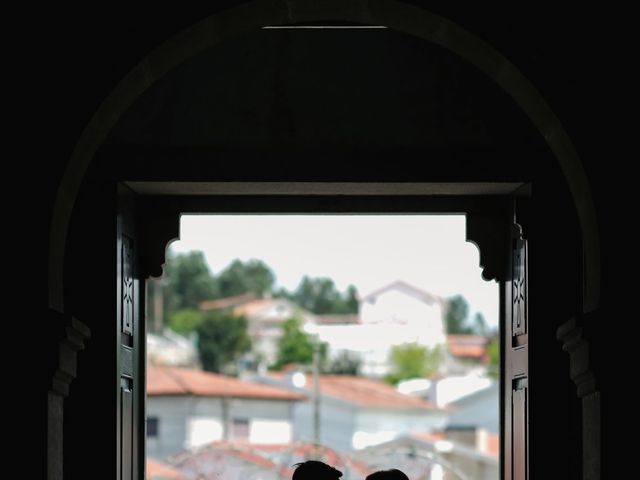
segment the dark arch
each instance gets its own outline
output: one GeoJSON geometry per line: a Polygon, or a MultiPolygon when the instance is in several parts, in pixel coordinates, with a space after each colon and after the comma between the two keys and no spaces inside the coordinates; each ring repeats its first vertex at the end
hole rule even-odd
{"type": "Polygon", "coordinates": [[[85,173],[99,147],[118,120],[135,100],[158,79],[187,59],[208,48],[230,39],[243,32],[269,25],[281,25],[305,22],[338,21],[385,26],[432,42],[456,54],[474,65],[497,83],[519,106],[529,118],[543,137],[553,153],[565,177],[578,214],[583,240],[583,312],[589,312],[599,307],[600,285],[600,250],[597,218],[588,180],[582,164],[570,138],[559,120],[541,95],[516,67],[486,42],[452,22],[425,9],[396,0],[330,0],[320,3],[301,0],[256,0],[212,15],[170,39],[145,57],[116,87],[100,106],[81,135],[61,180],[54,205],[49,238],[49,307],[59,311],[64,311],[63,289],[64,255],[67,234],[73,206],[85,173]]]}

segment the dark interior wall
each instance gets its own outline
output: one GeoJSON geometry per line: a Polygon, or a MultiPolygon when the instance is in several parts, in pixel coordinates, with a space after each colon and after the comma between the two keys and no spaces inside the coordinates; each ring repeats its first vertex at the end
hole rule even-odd
{"type": "MultiPolygon", "coordinates": [[[[149,175],[147,166],[172,159],[180,162],[181,170],[170,175],[202,180],[210,171],[216,180],[321,180],[398,181],[417,180],[412,172],[421,165],[423,181],[437,181],[446,177],[445,168],[474,180],[513,181],[531,177],[533,171],[543,171],[553,159],[542,138],[519,108],[485,75],[447,50],[394,30],[257,30],[210,49],[183,64],[149,89],[120,120],[105,147],[113,152],[109,159],[126,157],[128,179],[149,175]],[[252,162],[247,169],[239,160],[252,162]]],[[[161,167],[150,173],[159,178],[161,167]]]]}
{"type": "MultiPolygon", "coordinates": [[[[166,178],[236,180],[283,180],[440,181],[465,167],[469,179],[535,179],[550,192],[562,192],[563,185],[547,151],[521,113],[483,75],[441,49],[394,32],[374,31],[358,37],[339,32],[321,37],[322,31],[296,36],[286,32],[260,31],[243,36],[233,45],[204,53],[156,85],[139,102],[140,110],[122,123],[104,148],[91,178],[166,178]],[[521,160],[542,159],[542,164],[523,169],[521,160]],[[210,67],[212,61],[221,62],[232,76],[210,67]],[[183,163],[180,173],[171,167],[177,159],[183,163]],[[470,165],[469,158],[484,160],[470,165]],[[547,172],[554,173],[544,185],[547,172]]],[[[29,249],[34,252],[32,271],[39,272],[33,289],[35,301],[46,312],[47,297],[46,272],[50,216],[58,182],[75,144],[91,116],[120,79],[152,48],[225,3],[198,9],[182,7],[153,11],[130,6],[126,14],[111,8],[44,11],[39,16],[30,64],[23,71],[30,98],[37,107],[29,124],[29,153],[38,168],[24,171],[39,202],[25,229],[29,249]]],[[[605,54],[590,29],[598,17],[595,12],[542,4],[533,9],[448,2],[429,2],[428,8],[447,17],[485,39],[523,71],[547,99],[576,144],[593,188],[598,212],[608,213],[610,180],[617,172],[617,158],[602,158],[604,139],[600,134],[603,78],[593,67],[605,54]]],[[[554,372],[551,382],[561,406],[532,431],[533,440],[542,447],[531,456],[548,478],[575,478],[580,461],[575,440],[578,405],[566,374],[567,360],[554,338],[556,326],[572,313],[571,305],[559,313],[557,305],[567,305],[565,279],[547,272],[575,252],[574,225],[566,236],[557,235],[558,244],[542,246],[548,260],[536,277],[549,282],[549,311],[537,312],[547,319],[532,337],[545,344],[545,355],[531,372],[554,372]],[[545,460],[544,441],[554,446],[557,456],[545,460]],[[558,477],[558,468],[569,476],[558,477]]],[[[70,436],[66,460],[77,461],[83,448],[96,460],[111,447],[108,415],[97,417],[113,401],[107,395],[89,406],[79,401],[97,385],[96,372],[107,372],[111,351],[108,343],[110,311],[100,302],[76,299],[70,306],[79,319],[91,325],[95,335],[87,350],[80,354],[80,372],[95,378],[74,384],[67,408],[69,430],[91,436],[91,451],[81,435],[70,436]],[[86,431],[88,418],[96,422],[86,431]]],[[[110,259],[91,257],[92,248],[106,247],[114,224],[89,222],[71,234],[73,267],[67,275],[81,292],[95,291],[102,285],[112,289],[110,259]]],[[[63,319],[46,313],[47,325],[33,346],[36,351],[45,352],[49,368],[56,362],[56,342],[63,319]]],[[[554,218],[553,223],[538,218],[537,229],[562,228],[574,211],[563,198],[562,209],[550,193],[541,204],[554,218]]],[[[108,216],[114,210],[110,190],[85,187],[85,205],[108,216]]],[[[41,400],[52,379],[36,356],[30,367],[41,400]]],[[[603,324],[590,326],[589,337],[598,353],[609,336],[603,324]]],[[[36,440],[41,461],[29,464],[38,479],[45,463],[45,435],[36,440]]],[[[603,259],[609,259],[606,215],[600,216],[605,232],[603,259]]],[[[40,430],[46,425],[45,409],[40,404],[36,421],[40,430]]],[[[531,400],[550,408],[558,404],[544,395],[531,400]]],[[[79,462],[70,467],[79,476],[87,464],[79,462]]],[[[603,278],[603,299],[607,308],[607,277],[603,278]]],[[[73,218],[87,220],[86,211],[77,210],[73,218]]]]}

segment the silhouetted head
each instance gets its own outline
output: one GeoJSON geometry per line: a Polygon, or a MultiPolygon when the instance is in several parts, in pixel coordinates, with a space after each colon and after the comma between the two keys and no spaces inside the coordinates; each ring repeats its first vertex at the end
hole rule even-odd
{"type": "Polygon", "coordinates": [[[291,480],[337,480],[342,476],[342,472],[320,461],[310,460],[293,465],[296,467],[291,480]]]}
{"type": "Polygon", "coordinates": [[[409,480],[406,474],[401,471],[397,469],[391,469],[389,470],[384,470],[375,472],[367,476],[365,480],[409,480]]]}

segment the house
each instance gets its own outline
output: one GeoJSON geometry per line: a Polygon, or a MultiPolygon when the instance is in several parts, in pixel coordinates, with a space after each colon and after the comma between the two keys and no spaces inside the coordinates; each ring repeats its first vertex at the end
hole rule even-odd
{"type": "Polygon", "coordinates": [[[277,463],[255,451],[255,446],[234,442],[217,441],[204,444],[199,447],[177,454],[169,459],[174,469],[179,471],[188,478],[195,480],[204,479],[227,480],[252,479],[269,480],[278,480],[282,478],[280,474],[286,467],[277,463]]]}
{"type": "Polygon", "coordinates": [[[252,343],[252,354],[256,363],[263,366],[268,366],[274,364],[277,358],[278,341],[282,335],[282,323],[293,317],[299,318],[304,326],[315,321],[314,315],[288,300],[283,298],[259,298],[251,293],[237,296],[201,302],[199,306],[201,310],[227,310],[238,316],[243,316],[247,319],[248,327],[248,333],[252,343]]]}
{"type": "Polygon", "coordinates": [[[488,361],[487,345],[488,341],[487,337],[479,335],[453,334],[448,334],[446,337],[445,371],[449,374],[454,375],[465,374],[473,371],[486,373],[488,361]]]}
{"type": "Polygon", "coordinates": [[[255,443],[288,443],[292,441],[294,427],[293,404],[305,399],[304,394],[277,387],[245,382],[229,377],[199,370],[171,367],[149,366],[147,381],[147,453],[154,458],[164,458],[185,449],[196,447],[216,440],[231,439],[255,443]]]}
{"type": "Polygon", "coordinates": [[[274,444],[252,444],[230,441],[216,441],[192,450],[183,452],[168,459],[174,469],[190,479],[211,478],[220,480],[258,479],[267,480],[291,479],[295,464],[313,458],[319,458],[343,472],[342,480],[363,480],[366,475],[371,472],[366,465],[351,457],[326,446],[318,446],[311,443],[295,442],[286,445],[274,444]]]}
{"type": "MultiPolygon", "coordinates": [[[[319,442],[343,452],[347,452],[385,441],[407,432],[430,430],[440,430],[446,425],[449,412],[421,398],[400,393],[392,386],[376,380],[359,376],[343,375],[319,375],[319,421],[320,427],[319,442]]],[[[296,403],[293,408],[294,428],[294,440],[305,442],[316,442],[314,426],[315,409],[313,400],[314,390],[312,377],[298,372],[255,377],[252,381],[278,386],[305,396],[306,400],[296,403]]]]}
{"type": "Polygon", "coordinates": [[[444,480],[472,479],[477,480],[496,480],[500,479],[499,470],[498,444],[495,440],[489,443],[490,450],[481,451],[471,445],[452,439],[448,432],[416,432],[411,434],[403,435],[378,445],[369,447],[354,454],[354,459],[378,469],[399,468],[411,478],[424,478],[444,480]]]}
{"type": "Polygon", "coordinates": [[[498,382],[494,381],[488,386],[464,396],[450,403],[452,411],[448,421],[448,428],[453,429],[459,429],[464,427],[476,430],[482,429],[494,434],[499,432],[500,419],[499,410],[499,397],[500,395],[498,382]]]}
{"type": "Polygon", "coordinates": [[[389,355],[392,346],[408,343],[417,343],[429,348],[444,348],[446,342],[444,322],[444,300],[439,297],[403,281],[395,281],[362,297],[359,306],[359,316],[356,321],[351,317],[344,317],[345,322],[340,324],[334,319],[308,324],[307,331],[317,335],[323,341],[329,344],[331,357],[342,351],[352,352],[362,359],[361,374],[373,377],[382,377],[389,372],[389,355]]]}
{"type": "Polygon", "coordinates": [[[183,336],[166,327],[161,333],[154,333],[148,332],[146,337],[147,351],[147,361],[152,364],[157,365],[198,368],[200,367],[199,355],[196,347],[196,343],[194,337],[188,338],[183,336]]]}

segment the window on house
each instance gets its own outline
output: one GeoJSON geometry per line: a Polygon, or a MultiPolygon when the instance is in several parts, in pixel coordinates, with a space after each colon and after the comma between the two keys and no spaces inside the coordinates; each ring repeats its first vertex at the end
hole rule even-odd
{"type": "Polygon", "coordinates": [[[147,417],[147,437],[151,438],[155,438],[159,436],[159,418],[157,417],[147,417]]]}
{"type": "Polygon", "coordinates": [[[231,435],[233,439],[249,439],[249,420],[244,418],[234,418],[232,422],[231,435]]]}

